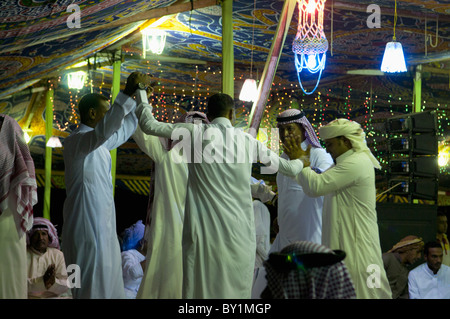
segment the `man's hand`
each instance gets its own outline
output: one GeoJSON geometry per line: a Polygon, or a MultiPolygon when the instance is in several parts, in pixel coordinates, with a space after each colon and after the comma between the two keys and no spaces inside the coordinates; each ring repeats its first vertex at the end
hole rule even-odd
{"type": "Polygon", "coordinates": [[[44,282],[46,289],[49,289],[55,282],[56,275],[55,264],[51,264],[47,269],[43,277],[44,282]]]}
{"type": "Polygon", "coordinates": [[[138,88],[138,84],[143,83],[147,88],[147,96],[149,97],[151,96],[153,92],[153,88],[156,84],[155,80],[151,82],[152,76],[151,74],[147,74],[140,72],[134,72],[132,73],[131,73],[127,80],[125,88],[123,91],[123,93],[131,97],[132,97],[138,88]]]}
{"type": "Polygon", "coordinates": [[[308,167],[310,164],[310,152],[311,146],[309,143],[308,146],[305,152],[301,147],[301,141],[300,137],[292,135],[287,135],[283,143],[283,149],[285,153],[289,156],[290,160],[301,159],[304,165],[304,167],[308,167]]]}

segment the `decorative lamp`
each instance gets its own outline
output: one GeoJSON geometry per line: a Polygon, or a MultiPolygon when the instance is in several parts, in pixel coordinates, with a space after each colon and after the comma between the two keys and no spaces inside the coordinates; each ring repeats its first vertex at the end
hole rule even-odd
{"type": "Polygon", "coordinates": [[[300,86],[304,93],[308,95],[312,94],[316,89],[320,81],[323,69],[325,68],[326,54],[328,47],[328,42],[324,33],[323,26],[323,18],[324,8],[326,0],[297,0],[299,11],[298,28],[297,33],[292,45],[292,49],[295,54],[295,65],[300,86]],[[304,68],[313,74],[319,73],[316,85],[312,91],[307,92],[303,87],[300,76],[300,74],[304,68]]]}
{"type": "Polygon", "coordinates": [[[62,146],[62,145],[58,137],[54,136],[51,136],[47,142],[46,146],[48,147],[55,148],[61,148],[62,146]]]}
{"type": "Polygon", "coordinates": [[[165,46],[166,38],[166,32],[163,30],[151,27],[149,27],[141,31],[142,35],[143,53],[143,57],[146,58],[146,51],[150,51],[155,54],[160,55],[163,51],[165,46]]]}
{"type": "Polygon", "coordinates": [[[394,29],[393,36],[393,41],[387,43],[384,53],[381,66],[381,71],[389,73],[393,73],[406,72],[407,70],[405,60],[401,43],[396,41],[395,30],[397,18],[397,9],[396,0],[395,1],[394,24],[393,31],[394,29]]]}
{"type": "Polygon", "coordinates": [[[77,72],[73,72],[68,74],[68,87],[72,89],[77,89],[79,90],[83,88],[87,76],[85,71],[78,71],[77,72]]]}
{"type": "Polygon", "coordinates": [[[252,78],[253,58],[254,35],[255,14],[256,4],[256,0],[254,2],[253,23],[252,38],[251,59],[250,74],[250,78],[246,79],[241,90],[239,97],[240,100],[248,102],[252,102],[256,101],[258,93],[257,85],[256,80],[252,78]]]}

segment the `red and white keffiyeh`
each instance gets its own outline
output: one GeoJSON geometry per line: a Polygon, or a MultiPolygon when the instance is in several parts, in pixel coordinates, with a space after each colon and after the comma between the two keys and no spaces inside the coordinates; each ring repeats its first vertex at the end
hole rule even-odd
{"type": "Polygon", "coordinates": [[[309,143],[314,147],[318,148],[322,148],[317,136],[311,124],[306,117],[304,112],[297,109],[288,109],[280,113],[277,117],[277,126],[285,125],[292,123],[299,123],[305,130],[305,136],[309,143]]]}
{"type": "Polygon", "coordinates": [[[17,208],[16,212],[19,216],[15,219],[20,238],[32,227],[33,221],[33,207],[37,202],[37,188],[34,163],[26,143],[23,136],[23,132],[17,122],[12,118],[7,115],[2,114],[0,117],[3,123],[0,123],[0,216],[8,207],[8,197],[13,194],[17,197],[17,208]]]}

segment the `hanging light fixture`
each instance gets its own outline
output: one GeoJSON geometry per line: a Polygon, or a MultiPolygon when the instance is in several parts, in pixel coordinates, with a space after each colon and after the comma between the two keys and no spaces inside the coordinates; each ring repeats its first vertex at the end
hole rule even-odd
{"type": "Polygon", "coordinates": [[[255,15],[256,13],[256,0],[254,1],[253,18],[253,25],[252,38],[251,57],[250,78],[246,79],[241,90],[239,97],[239,99],[243,101],[252,102],[256,101],[258,92],[256,80],[252,78],[253,58],[254,36],[255,15]]]}
{"type": "Polygon", "coordinates": [[[78,71],[77,72],[73,72],[68,74],[68,87],[72,89],[77,89],[79,90],[83,88],[87,76],[85,71],[78,71]]]}
{"type": "Polygon", "coordinates": [[[47,142],[46,145],[47,147],[56,148],[61,148],[62,146],[62,145],[58,137],[55,136],[51,136],[47,142]]]}
{"type": "Polygon", "coordinates": [[[323,71],[325,67],[326,55],[328,48],[328,42],[323,30],[323,18],[324,8],[326,0],[297,0],[299,11],[298,28],[297,33],[292,45],[292,49],[295,54],[295,65],[300,86],[304,93],[308,95],[312,94],[318,86],[323,71]],[[315,87],[311,91],[307,92],[303,87],[300,75],[304,68],[312,74],[319,73],[315,87]]]}
{"type": "Polygon", "coordinates": [[[143,53],[143,58],[147,57],[145,52],[150,51],[155,54],[160,55],[163,51],[165,46],[166,38],[166,31],[153,27],[149,27],[141,31],[142,35],[143,53]]]}
{"type": "Polygon", "coordinates": [[[397,9],[396,0],[395,1],[394,21],[393,34],[393,41],[387,43],[384,53],[381,66],[381,71],[389,73],[393,73],[406,72],[407,70],[405,60],[401,43],[396,41],[395,30],[397,19],[397,9]]]}

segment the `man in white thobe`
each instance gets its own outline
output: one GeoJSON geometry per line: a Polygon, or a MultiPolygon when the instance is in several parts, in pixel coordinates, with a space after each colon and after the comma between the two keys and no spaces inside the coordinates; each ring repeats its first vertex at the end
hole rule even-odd
{"type": "MultiPolygon", "coordinates": [[[[151,220],[146,230],[148,243],[147,258],[144,275],[137,295],[137,299],[180,299],[182,295],[182,283],[183,279],[182,262],[182,235],[188,174],[187,164],[181,162],[181,158],[173,160],[179,156],[172,152],[173,141],[146,134],[138,127],[133,136],[140,149],[152,159],[155,165],[152,176],[154,185],[150,196],[154,196],[149,209],[147,220],[151,220]]],[[[199,112],[189,112],[178,119],[184,123],[193,123],[195,116],[207,121],[205,114],[199,112]]]]}
{"type": "MultiPolygon", "coordinates": [[[[323,196],[313,197],[308,196],[303,190],[301,186],[293,179],[279,172],[276,177],[276,181],[278,189],[277,214],[277,221],[279,230],[272,245],[269,253],[278,252],[290,244],[297,241],[306,241],[321,244],[322,226],[322,218],[323,196]]],[[[329,168],[333,163],[331,156],[322,148],[313,128],[303,112],[297,109],[288,109],[279,114],[277,118],[277,126],[280,132],[280,139],[284,144],[286,136],[290,135],[294,135],[298,138],[304,151],[310,146],[310,158],[311,166],[321,172],[329,168]]],[[[252,298],[258,299],[267,285],[265,269],[262,268],[255,280],[255,282],[252,292],[252,298]]],[[[287,154],[283,153],[282,158],[290,159],[287,154]]]]}
{"type": "Polygon", "coordinates": [[[36,217],[33,223],[33,227],[27,234],[27,240],[29,243],[27,249],[28,271],[28,299],[57,298],[71,298],[68,288],[67,273],[64,255],[60,250],[59,241],[56,229],[50,221],[42,217],[36,217]]]}
{"type": "Polygon", "coordinates": [[[118,147],[129,139],[137,127],[137,119],[134,113],[136,102],[131,98],[141,79],[142,75],[133,72],[129,77],[124,91],[118,94],[111,108],[106,98],[99,94],[89,94],[82,98],[79,104],[81,123],[65,140],[63,153],[65,165],[66,198],[63,211],[62,248],[67,264],[75,264],[80,267],[81,285],[73,288],[72,292],[74,299],[125,298],[121,264],[121,253],[116,228],[116,219],[111,170],[111,160],[110,151],[118,147]]]}
{"type": "Polygon", "coordinates": [[[442,263],[443,257],[443,250],[439,242],[427,242],[424,247],[424,258],[426,262],[418,266],[409,272],[408,277],[408,287],[410,299],[450,299],[450,268],[442,263]]]}
{"type": "MultiPolygon", "coordinates": [[[[339,249],[346,252],[347,256],[345,261],[353,281],[358,299],[391,299],[391,291],[383,264],[377,221],[376,206],[375,172],[373,168],[380,168],[379,164],[366,145],[365,135],[359,123],[344,119],[337,119],[319,129],[319,135],[325,142],[327,152],[331,155],[336,164],[320,175],[310,168],[307,160],[304,161],[305,169],[295,178],[309,196],[324,196],[322,224],[322,244],[332,249],[339,249]]],[[[296,145],[293,140],[287,148],[290,154],[296,145]]],[[[293,154],[290,158],[297,158],[293,154]]],[[[297,151],[302,152],[298,147],[297,151]]]]}
{"type": "MultiPolygon", "coordinates": [[[[286,176],[279,172],[277,175],[278,199],[278,221],[279,231],[272,245],[271,252],[278,252],[288,245],[296,241],[307,241],[321,244],[322,224],[322,216],[323,196],[315,197],[311,197],[305,194],[301,186],[294,180],[286,176]]],[[[296,109],[288,109],[277,116],[277,125],[280,131],[280,138],[282,142],[285,140],[285,134],[294,134],[298,136],[301,142],[301,147],[305,150],[310,144],[310,165],[322,172],[329,168],[333,163],[331,156],[322,148],[318,139],[310,123],[307,119],[304,113],[296,109]]],[[[287,154],[283,153],[284,158],[289,158],[287,154]]]]}
{"type": "Polygon", "coordinates": [[[33,226],[33,206],[37,203],[38,197],[34,163],[23,135],[23,131],[15,119],[5,114],[0,114],[0,241],[0,299],[27,299],[27,266],[26,243],[26,232],[33,226]]]}
{"type": "MultiPolygon", "coordinates": [[[[189,172],[183,233],[183,298],[250,298],[256,250],[254,217],[250,184],[252,163],[256,150],[260,148],[266,150],[262,144],[248,134],[232,126],[235,114],[233,99],[228,95],[219,93],[210,97],[207,114],[211,124],[201,125],[160,123],[153,118],[151,105],[145,104],[139,105],[136,112],[139,119],[139,125],[145,133],[170,138],[177,140],[181,134],[184,138],[177,144],[188,162],[189,172]],[[193,160],[188,154],[193,154],[193,160]]],[[[303,166],[300,160],[290,162],[279,158],[274,152],[269,152],[267,158],[260,161],[293,177],[303,166]]]]}

